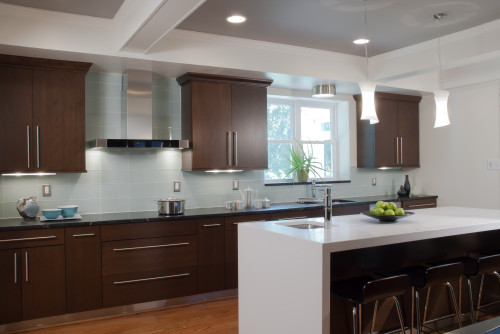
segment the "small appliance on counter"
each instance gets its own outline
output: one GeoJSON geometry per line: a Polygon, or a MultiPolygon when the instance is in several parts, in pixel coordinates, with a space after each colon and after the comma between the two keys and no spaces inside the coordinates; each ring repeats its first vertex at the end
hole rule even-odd
{"type": "Polygon", "coordinates": [[[158,208],[158,213],[161,215],[179,215],[184,213],[185,200],[183,199],[175,199],[168,197],[170,198],[157,200],[158,208]]]}
{"type": "Polygon", "coordinates": [[[40,208],[37,202],[37,197],[35,196],[30,196],[32,197],[23,198],[19,199],[16,206],[19,213],[23,218],[28,219],[35,219],[37,215],[39,212],[40,208]]]}

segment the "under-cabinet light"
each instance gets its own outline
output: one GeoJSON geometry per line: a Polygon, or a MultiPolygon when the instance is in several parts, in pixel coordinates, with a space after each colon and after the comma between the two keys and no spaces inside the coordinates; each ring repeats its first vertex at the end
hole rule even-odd
{"type": "Polygon", "coordinates": [[[228,173],[241,172],[244,170],[232,170],[234,169],[222,170],[215,169],[213,170],[208,170],[204,172],[211,173],[228,173]]]}
{"type": "Polygon", "coordinates": [[[6,176],[47,176],[56,175],[56,173],[47,173],[43,172],[35,173],[24,173],[18,172],[20,173],[6,173],[1,175],[6,176]]]}

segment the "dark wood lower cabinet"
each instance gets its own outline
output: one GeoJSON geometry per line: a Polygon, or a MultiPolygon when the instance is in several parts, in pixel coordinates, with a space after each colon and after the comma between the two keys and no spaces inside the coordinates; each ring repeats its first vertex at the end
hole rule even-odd
{"type": "Polygon", "coordinates": [[[412,210],[428,208],[433,208],[437,207],[437,200],[435,199],[410,199],[408,200],[403,200],[402,205],[403,209],[408,210],[412,210]]]}
{"type": "Polygon", "coordinates": [[[95,309],[102,307],[101,259],[101,251],[100,230],[100,226],[85,226],[81,227],[65,228],[66,274],[66,291],[67,313],[78,312],[95,309]]]}
{"type": "Polygon", "coordinates": [[[21,262],[20,261],[20,249],[10,249],[8,250],[0,250],[0,301],[0,324],[10,323],[20,321],[22,316],[22,308],[21,299],[22,285],[20,271],[21,262]]]}
{"type": "Polygon", "coordinates": [[[183,236],[152,238],[103,242],[102,249],[103,307],[131,304],[192,295],[197,293],[197,244],[196,235],[183,236]]]}
{"type": "Polygon", "coordinates": [[[225,241],[224,218],[212,218],[210,219],[201,219],[197,221],[198,260],[198,293],[203,293],[224,290],[226,285],[225,282],[226,277],[225,272],[225,241]]]}
{"type": "Polygon", "coordinates": [[[50,246],[27,248],[21,249],[22,283],[22,319],[26,320],[62,314],[66,313],[65,280],[65,258],[64,245],[58,245],[54,246],[50,246]]]}

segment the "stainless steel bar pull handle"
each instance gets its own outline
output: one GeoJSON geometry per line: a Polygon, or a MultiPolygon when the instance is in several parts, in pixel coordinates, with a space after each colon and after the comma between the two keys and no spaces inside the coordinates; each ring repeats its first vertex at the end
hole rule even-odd
{"type": "Polygon", "coordinates": [[[51,239],[55,239],[58,237],[54,235],[51,236],[47,236],[33,237],[20,238],[10,239],[6,239],[0,240],[0,243],[11,242],[23,241],[34,240],[40,240],[51,239]]]}
{"type": "Polygon", "coordinates": [[[238,166],[238,134],[236,130],[234,133],[233,131],[233,142],[234,160],[234,166],[238,166]]]}
{"type": "Polygon", "coordinates": [[[17,272],[17,253],[18,252],[14,253],[14,283],[16,283],[16,285],[18,281],[17,272]]]}
{"type": "Polygon", "coordinates": [[[29,282],[29,262],[28,253],[26,250],[25,255],[25,272],[26,270],[25,276],[26,274],[25,278],[25,281],[28,282],[29,282]]]}
{"type": "Polygon", "coordinates": [[[132,283],[136,283],[148,281],[159,280],[173,278],[181,277],[190,276],[190,273],[183,273],[181,274],[177,274],[164,276],[152,277],[147,278],[130,280],[122,281],[116,281],[112,283],[115,285],[128,284],[132,283]]]}
{"type": "Polygon", "coordinates": [[[229,130],[227,133],[226,131],[227,143],[227,147],[226,145],[227,153],[227,165],[230,166],[232,165],[232,140],[231,133],[229,130]]]}
{"type": "Polygon", "coordinates": [[[40,146],[39,142],[40,144],[39,130],[39,126],[37,126],[37,133],[36,131],[37,135],[37,168],[40,168],[40,146]]]}
{"type": "Polygon", "coordinates": [[[76,238],[91,237],[95,236],[95,233],[87,233],[85,234],[74,234],[73,237],[76,238]]]}
{"type": "Polygon", "coordinates": [[[146,249],[161,248],[169,247],[182,246],[187,246],[191,243],[187,242],[180,242],[182,243],[166,244],[157,245],[143,246],[132,247],[122,248],[115,248],[112,250],[116,252],[125,251],[142,250],[146,249]]]}
{"type": "Polygon", "coordinates": [[[401,137],[401,164],[403,164],[403,137],[401,137]]]}
{"type": "Polygon", "coordinates": [[[30,127],[28,124],[27,129],[27,165],[29,169],[31,167],[30,160],[30,127]]]}
{"type": "Polygon", "coordinates": [[[219,223],[215,223],[217,224],[204,224],[203,227],[217,227],[222,225],[219,223]]]}
{"type": "Polygon", "coordinates": [[[396,165],[400,164],[399,163],[399,137],[396,137],[396,154],[397,152],[396,161],[396,165]]]}

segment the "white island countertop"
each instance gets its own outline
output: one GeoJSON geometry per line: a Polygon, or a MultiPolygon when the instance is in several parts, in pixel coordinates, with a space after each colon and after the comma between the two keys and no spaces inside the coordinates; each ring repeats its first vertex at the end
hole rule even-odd
{"type": "Polygon", "coordinates": [[[365,215],[334,216],[332,229],[298,229],[287,226],[307,222],[322,224],[322,218],[280,221],[246,223],[238,225],[239,293],[239,334],[296,333],[320,334],[335,333],[335,329],[330,330],[330,292],[331,270],[331,253],[380,246],[445,237],[455,236],[487,231],[500,230],[500,210],[452,207],[435,208],[416,210],[414,215],[408,216],[393,223],[383,223],[365,215]]]}

